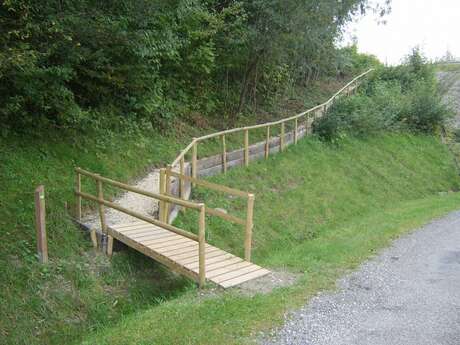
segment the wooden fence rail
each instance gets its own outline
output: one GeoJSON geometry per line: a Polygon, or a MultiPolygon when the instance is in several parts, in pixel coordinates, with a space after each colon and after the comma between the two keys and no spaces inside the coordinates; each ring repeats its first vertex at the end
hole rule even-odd
{"type": "Polygon", "coordinates": [[[227,172],[226,149],[226,135],[240,132],[244,132],[244,164],[246,167],[249,163],[249,141],[250,131],[255,129],[266,128],[267,138],[267,142],[265,152],[265,157],[269,157],[269,148],[270,128],[277,125],[281,127],[280,141],[279,143],[281,152],[285,147],[285,127],[287,122],[294,122],[294,143],[297,143],[299,125],[298,127],[298,123],[303,116],[307,122],[311,115],[316,119],[319,113],[324,114],[330,108],[337,98],[343,94],[347,95],[353,92],[358,86],[361,79],[374,69],[370,69],[352,80],[343,87],[324,103],[314,107],[296,115],[276,121],[255,125],[225,130],[194,138],[190,144],[180,152],[176,158],[172,163],[170,167],[175,168],[180,162],[184,162],[186,156],[191,150],[192,160],[191,158],[192,168],[192,177],[197,178],[197,158],[198,144],[210,139],[217,137],[221,137],[222,143],[222,171],[227,172]]]}
{"type": "MultiPolygon", "coordinates": [[[[372,68],[358,76],[348,83],[324,103],[296,115],[276,121],[255,125],[221,131],[196,138],[182,151],[168,168],[160,170],[160,184],[159,193],[148,192],[79,168],[75,168],[76,176],[75,186],[76,206],[76,217],[80,222],[82,213],[82,199],[97,202],[102,231],[107,241],[107,254],[111,256],[113,247],[113,236],[123,241],[122,233],[118,233],[108,226],[105,216],[105,207],[111,208],[150,224],[154,232],[167,230],[173,233],[186,239],[178,239],[182,244],[177,246],[189,246],[182,242],[190,240],[198,242],[198,271],[192,274],[202,287],[205,283],[206,277],[206,260],[205,256],[207,246],[205,238],[206,230],[206,214],[219,217],[245,227],[244,243],[244,253],[245,265],[250,265],[251,256],[254,206],[254,194],[198,179],[198,144],[202,143],[207,140],[220,137],[222,149],[221,154],[222,172],[226,173],[228,166],[227,154],[234,154],[227,151],[226,139],[229,134],[242,132],[244,140],[242,159],[244,165],[248,166],[251,158],[250,145],[250,134],[252,130],[266,128],[266,140],[263,146],[264,157],[268,159],[273,142],[271,135],[274,126],[280,126],[279,142],[275,140],[275,145],[279,145],[279,152],[283,151],[290,141],[297,145],[300,130],[301,135],[307,133],[314,119],[325,114],[339,96],[343,94],[348,95],[358,87],[360,79],[372,71],[372,68]],[[244,219],[228,214],[222,210],[214,208],[207,208],[204,203],[198,203],[186,200],[185,186],[187,181],[192,187],[200,186],[235,196],[246,198],[246,218],[244,219]],[[108,185],[156,199],[159,203],[159,220],[128,209],[105,199],[103,185],[108,185]],[[184,208],[199,211],[198,235],[191,233],[170,224],[170,213],[171,205],[177,205],[184,208]],[[92,195],[82,191],[81,175],[95,180],[97,195],[92,195]],[[173,196],[171,192],[171,178],[178,180],[178,197],[173,196]],[[191,170],[190,177],[186,171],[186,156],[191,150],[191,170]],[[293,122],[293,136],[288,135],[286,140],[286,124],[293,122]],[[174,171],[177,167],[178,172],[174,171]]],[[[174,267],[185,274],[191,273],[175,263],[168,262],[169,267],[174,267]]],[[[269,272],[255,265],[259,275],[269,272]]],[[[136,247],[140,251],[149,254],[144,247],[136,247]]],[[[150,253],[155,258],[160,260],[158,255],[150,253]]],[[[231,282],[227,282],[224,286],[231,286],[231,282]]],[[[171,254],[177,251],[171,249],[171,254]]]]}
{"type": "MultiPolygon", "coordinates": [[[[219,217],[222,219],[244,226],[245,230],[244,251],[244,259],[249,262],[251,261],[252,238],[253,222],[253,213],[255,196],[251,193],[246,192],[218,184],[203,180],[178,172],[173,171],[171,167],[166,168],[168,169],[160,169],[160,181],[165,184],[161,186],[160,191],[168,196],[170,192],[171,177],[178,179],[180,186],[186,181],[197,186],[201,186],[212,190],[239,197],[245,198],[247,201],[247,205],[246,218],[244,219],[231,215],[215,208],[206,207],[206,213],[210,215],[219,217]]],[[[160,220],[161,218],[165,223],[169,214],[169,204],[166,200],[165,202],[160,202],[160,220]]]]}
{"type": "MultiPolygon", "coordinates": [[[[227,136],[231,134],[243,133],[242,165],[248,166],[251,158],[250,151],[250,134],[253,130],[265,128],[266,132],[264,154],[265,160],[269,157],[272,143],[271,136],[273,127],[279,126],[280,130],[279,141],[279,153],[286,148],[286,127],[287,123],[293,123],[293,143],[297,144],[299,136],[299,129],[308,133],[313,121],[326,113],[339,96],[351,94],[359,85],[360,80],[374,69],[370,69],[356,77],[339,90],[329,99],[324,103],[293,116],[271,122],[221,131],[195,138],[183,149],[168,168],[160,170],[160,195],[171,196],[171,176],[179,180],[179,191],[178,195],[181,199],[185,199],[185,181],[189,182],[192,188],[198,185],[222,192],[247,198],[247,215],[245,220],[227,214],[217,209],[207,208],[207,213],[245,226],[245,260],[250,261],[253,221],[254,194],[233,190],[227,187],[198,179],[198,145],[215,138],[220,138],[221,144],[221,156],[222,172],[226,173],[228,166],[227,136]],[[185,158],[191,152],[191,172],[189,177],[185,171],[185,158]],[[178,173],[172,170],[179,168],[178,173]],[[299,127],[299,122],[304,124],[299,127]]],[[[160,202],[160,219],[167,224],[170,220],[170,203],[165,200],[160,202]]]]}

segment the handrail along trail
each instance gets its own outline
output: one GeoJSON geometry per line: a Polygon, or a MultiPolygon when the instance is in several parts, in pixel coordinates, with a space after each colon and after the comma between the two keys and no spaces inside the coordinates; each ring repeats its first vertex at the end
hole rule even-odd
{"type": "MultiPolygon", "coordinates": [[[[248,150],[248,141],[249,131],[253,129],[267,128],[267,142],[269,139],[269,128],[272,126],[281,125],[283,133],[285,123],[291,121],[295,120],[294,139],[296,141],[298,126],[298,120],[302,117],[318,111],[321,111],[323,115],[329,108],[338,96],[339,97],[345,90],[347,95],[357,88],[359,80],[374,70],[375,69],[370,69],[356,77],[339,90],[329,99],[325,102],[312,108],[293,116],[275,121],[249,126],[230,129],[217,132],[195,138],[184,148],[169,166],[171,168],[177,167],[180,163],[180,173],[184,176],[184,165],[185,155],[192,150],[192,176],[197,178],[197,144],[206,140],[220,136],[222,139],[223,152],[222,154],[224,158],[226,154],[225,147],[225,135],[241,132],[245,132],[245,156],[244,154],[246,167],[249,163],[248,150]]],[[[280,149],[283,149],[282,144],[284,138],[281,137],[280,149]]],[[[268,152],[266,152],[266,157],[268,156],[268,152]]],[[[224,171],[226,171],[226,167],[224,167],[224,171]]]]}
{"type": "Polygon", "coordinates": [[[200,286],[204,286],[205,282],[205,247],[206,243],[205,238],[205,221],[206,207],[204,203],[198,203],[184,200],[171,196],[154,193],[142,190],[114,180],[90,172],[77,167],[75,168],[76,176],[76,185],[75,194],[77,198],[77,215],[81,215],[81,198],[96,202],[99,207],[99,213],[101,224],[103,234],[107,236],[108,241],[107,246],[107,254],[111,257],[113,248],[113,238],[109,233],[105,215],[104,206],[111,208],[161,228],[172,232],[198,242],[199,268],[199,282],[200,286]],[[113,203],[104,199],[103,188],[103,183],[131,192],[139,194],[165,202],[177,204],[187,208],[194,209],[200,213],[199,222],[199,230],[197,235],[178,228],[162,220],[158,220],[152,217],[144,215],[113,203]],[[81,191],[81,175],[89,177],[96,181],[97,187],[97,196],[92,195],[81,191]]]}
{"type": "MultiPolygon", "coordinates": [[[[244,132],[244,165],[248,167],[249,161],[249,131],[255,129],[266,128],[267,135],[265,145],[265,158],[268,158],[270,150],[270,129],[272,126],[281,125],[281,131],[279,143],[279,150],[283,152],[285,144],[285,124],[290,121],[294,121],[294,143],[297,144],[299,129],[299,119],[306,116],[305,130],[310,125],[309,120],[309,115],[313,113],[315,119],[320,111],[320,116],[324,115],[336,99],[344,93],[348,95],[356,89],[359,85],[359,81],[374,69],[370,69],[356,77],[349,82],[334,94],[325,102],[296,115],[275,121],[249,126],[225,130],[209,134],[195,138],[183,149],[172,163],[165,169],[160,170],[160,182],[159,190],[161,195],[171,195],[171,179],[177,179],[179,183],[178,197],[185,200],[185,182],[189,182],[191,187],[197,185],[210,189],[219,191],[228,194],[235,194],[235,190],[218,184],[214,184],[204,181],[198,179],[197,158],[197,148],[198,144],[212,138],[221,137],[222,143],[222,171],[225,173],[227,169],[227,156],[225,136],[233,133],[244,132]],[[192,149],[191,172],[191,176],[187,175],[185,169],[185,157],[192,149]],[[178,173],[172,170],[178,167],[178,173]]],[[[242,196],[247,198],[247,211],[245,220],[225,213],[218,209],[206,207],[206,212],[211,215],[245,226],[245,260],[250,261],[253,221],[254,194],[238,191],[236,191],[236,195],[242,196]]],[[[160,203],[160,219],[166,222],[170,222],[170,208],[167,200],[160,203]]]]}

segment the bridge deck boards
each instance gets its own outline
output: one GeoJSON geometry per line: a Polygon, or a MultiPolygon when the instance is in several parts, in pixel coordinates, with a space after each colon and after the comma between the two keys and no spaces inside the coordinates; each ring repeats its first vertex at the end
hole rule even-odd
{"type": "MultiPolygon", "coordinates": [[[[108,228],[108,233],[116,239],[152,258],[168,267],[172,270],[187,276],[197,281],[199,272],[198,243],[192,240],[172,232],[142,221],[138,221],[133,223],[113,225],[108,228]]],[[[236,256],[206,243],[205,255],[206,275],[206,279],[222,287],[227,288],[235,286],[245,282],[268,274],[270,271],[252,263],[246,261],[236,256]]]]}

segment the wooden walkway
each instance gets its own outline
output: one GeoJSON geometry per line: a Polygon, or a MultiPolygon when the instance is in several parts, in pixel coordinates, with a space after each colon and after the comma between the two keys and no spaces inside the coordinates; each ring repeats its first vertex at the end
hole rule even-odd
{"type": "MultiPolygon", "coordinates": [[[[198,243],[190,239],[168,230],[159,227],[144,221],[138,221],[132,223],[109,226],[107,229],[109,235],[118,240],[163,264],[172,270],[184,275],[194,280],[198,280],[199,270],[199,262],[198,243]]],[[[271,272],[263,268],[206,243],[205,254],[206,279],[224,288],[232,287],[253,279],[266,275],[271,272]]]]}

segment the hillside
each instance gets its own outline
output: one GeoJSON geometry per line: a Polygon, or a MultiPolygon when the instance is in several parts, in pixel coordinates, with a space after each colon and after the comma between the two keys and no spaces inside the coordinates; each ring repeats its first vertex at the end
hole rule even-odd
{"type": "MultiPolygon", "coordinates": [[[[352,269],[400,234],[458,207],[460,198],[456,192],[460,185],[460,180],[448,150],[431,136],[398,135],[383,135],[367,139],[345,139],[334,145],[323,143],[314,138],[303,139],[299,145],[269,159],[255,163],[246,169],[240,168],[233,170],[226,176],[214,177],[210,180],[254,192],[256,197],[253,261],[277,271],[290,272],[300,279],[295,285],[276,290],[271,294],[250,296],[235,291],[206,293],[201,299],[193,289],[171,300],[165,300],[157,306],[131,315],[112,327],[104,328],[86,338],[83,344],[232,344],[249,342],[248,336],[280,322],[285,310],[303,303],[318,290],[332,287],[336,278],[348,269],[352,269]]],[[[242,228],[209,218],[210,242],[232,252],[241,254],[242,228]]],[[[213,193],[198,192],[196,199],[206,199],[210,205],[225,208],[237,215],[243,212],[238,206],[231,208],[229,200],[213,193]]],[[[188,213],[176,222],[194,224],[193,213],[188,213]]]]}
{"type": "MultiPolygon", "coordinates": [[[[203,117],[195,122],[177,122],[168,134],[149,128],[142,130],[132,128],[121,132],[115,132],[102,128],[90,133],[81,132],[65,135],[56,130],[28,135],[18,133],[0,137],[0,191],[2,195],[0,214],[0,314],[7,317],[0,319],[0,343],[19,344],[61,344],[80,337],[86,332],[117,322],[130,313],[156,305],[163,300],[179,295],[194,287],[192,283],[176,277],[158,265],[140,255],[128,251],[114,257],[111,263],[104,255],[92,251],[88,237],[84,236],[70,220],[68,214],[73,212],[74,167],[79,166],[119,180],[129,182],[141,176],[154,167],[163,166],[171,161],[179,149],[194,136],[215,131],[222,127],[213,127],[212,122],[203,117]],[[33,190],[39,184],[44,184],[46,189],[48,243],[51,263],[43,268],[36,261],[33,190]]],[[[330,79],[317,82],[306,90],[299,89],[298,93],[275,107],[262,110],[257,114],[251,113],[240,119],[235,125],[252,124],[273,119],[278,119],[280,115],[299,111],[322,102],[349,80],[330,79]]],[[[215,153],[213,145],[199,152],[201,156],[215,153]]],[[[95,186],[88,181],[84,181],[84,189],[93,191],[95,186]]],[[[95,205],[87,204],[84,212],[91,212],[95,205]]]]}
{"type": "MultiPolygon", "coordinates": [[[[0,3],[0,43],[3,48],[0,58],[0,306],[0,344],[54,345],[67,344],[186,344],[245,343],[256,331],[277,325],[286,309],[301,304],[313,293],[332,286],[335,279],[403,232],[459,206],[459,177],[451,153],[437,140],[450,112],[441,100],[433,68],[416,48],[400,66],[385,67],[373,56],[358,53],[357,46],[337,47],[347,23],[372,9],[381,18],[390,8],[389,2],[373,3],[367,0],[283,1],[162,0],[158,1],[18,1],[0,3]],[[210,180],[256,193],[253,259],[295,284],[259,294],[260,289],[219,291],[212,287],[199,291],[194,283],[129,248],[116,253],[110,258],[92,248],[89,237],[72,222],[76,166],[131,184],[155,168],[166,166],[192,138],[217,131],[278,120],[322,103],[354,77],[372,67],[373,71],[355,94],[339,99],[312,127],[313,134],[283,153],[210,180]],[[47,227],[50,262],[43,266],[37,262],[34,220],[33,190],[42,183],[46,190],[47,227]]],[[[209,218],[210,243],[241,256],[241,229],[209,218]]],[[[199,189],[192,194],[193,199],[240,214],[243,206],[199,189]]],[[[198,158],[221,154],[221,143],[215,138],[200,146],[198,158]]],[[[241,148],[243,136],[235,132],[226,143],[228,151],[241,148]]],[[[187,212],[175,221],[189,230],[197,220],[187,212]]],[[[266,131],[251,131],[251,143],[264,139],[266,131]]],[[[292,128],[284,125],[271,127],[272,137],[292,128]]],[[[95,192],[94,181],[83,179],[83,190],[95,192]]],[[[83,202],[85,216],[95,211],[95,204],[83,202]]],[[[107,187],[106,197],[114,200],[118,192],[107,187]]]]}

